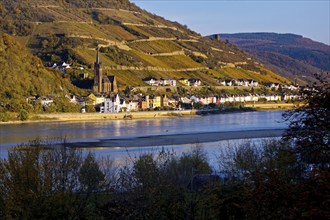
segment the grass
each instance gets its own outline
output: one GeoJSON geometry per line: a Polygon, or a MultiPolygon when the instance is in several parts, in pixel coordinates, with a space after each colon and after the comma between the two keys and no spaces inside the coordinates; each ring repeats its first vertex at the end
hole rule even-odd
{"type": "MultiPolygon", "coordinates": [[[[74,50],[76,54],[83,58],[86,63],[86,64],[93,65],[95,61],[96,53],[96,51],[94,50],[83,48],[76,48],[74,50]]],[[[107,66],[112,66],[117,65],[112,61],[104,54],[100,53],[100,59],[104,67],[107,66]]]]}
{"type": "Polygon", "coordinates": [[[108,39],[109,37],[104,33],[97,27],[92,24],[84,23],[69,22],[65,23],[47,22],[49,23],[42,23],[37,26],[34,34],[38,34],[42,35],[47,34],[69,34],[89,36],[108,39]]]}
{"type": "Polygon", "coordinates": [[[166,40],[159,40],[155,41],[151,41],[139,42],[130,43],[129,46],[135,49],[142,51],[146,53],[154,53],[152,54],[159,53],[170,53],[176,51],[180,51],[183,49],[179,45],[174,42],[166,40]]]}
{"type": "Polygon", "coordinates": [[[146,31],[141,29],[140,27],[132,25],[128,25],[126,26],[133,30],[140,33],[141,34],[147,37],[152,37],[152,35],[146,31]]]}
{"type": "Polygon", "coordinates": [[[41,10],[45,12],[46,14],[51,15],[57,20],[72,21],[89,21],[90,19],[90,17],[86,14],[82,13],[80,10],[65,8],[67,9],[52,7],[54,8],[40,8],[37,10],[41,10]]]}
{"type": "Polygon", "coordinates": [[[136,15],[132,13],[124,11],[116,10],[98,10],[100,11],[105,15],[110,17],[111,18],[119,21],[123,23],[145,23],[145,19],[140,16],[141,15],[136,15]]]}
{"type": "Polygon", "coordinates": [[[102,27],[105,33],[109,36],[113,37],[115,39],[120,41],[125,40],[129,41],[130,40],[136,40],[137,38],[136,36],[130,33],[120,26],[114,25],[104,25],[100,26],[102,27]]]}
{"type": "Polygon", "coordinates": [[[134,50],[134,54],[135,54],[141,58],[145,61],[150,64],[150,66],[165,68],[170,68],[170,66],[169,66],[165,63],[155,57],[153,57],[149,55],[148,55],[136,50],[134,50]]]}
{"type": "Polygon", "coordinates": [[[189,57],[184,55],[176,55],[174,56],[160,56],[156,57],[156,59],[167,64],[170,68],[175,69],[193,68],[204,67],[204,66],[194,61],[189,57]]]}

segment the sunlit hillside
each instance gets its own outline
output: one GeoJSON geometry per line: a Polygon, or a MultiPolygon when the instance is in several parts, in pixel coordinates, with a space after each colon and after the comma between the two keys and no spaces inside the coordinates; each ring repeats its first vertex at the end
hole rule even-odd
{"type": "Polygon", "coordinates": [[[83,91],[73,86],[68,79],[63,78],[62,74],[57,71],[51,71],[44,67],[40,59],[34,56],[25,48],[24,48],[10,36],[5,34],[0,37],[0,80],[1,84],[0,89],[0,101],[1,107],[3,107],[10,103],[13,107],[12,111],[16,111],[22,103],[28,104],[25,99],[31,96],[46,96],[50,95],[55,96],[55,95],[62,96],[69,94],[83,94],[83,91]]]}
{"type": "Polygon", "coordinates": [[[42,60],[45,65],[51,65],[55,62],[65,61],[78,66],[86,66],[89,77],[93,77],[93,65],[97,46],[101,47],[101,60],[106,73],[116,75],[119,86],[144,86],[143,78],[150,76],[158,78],[163,77],[179,79],[180,78],[198,78],[202,80],[204,85],[219,85],[216,79],[230,79],[235,78],[254,79],[260,82],[274,82],[289,83],[289,81],[268,69],[257,60],[249,56],[237,47],[219,40],[206,39],[184,26],[149,13],[143,10],[126,0],[98,1],[89,0],[85,1],[67,1],[38,0],[28,1],[19,0],[2,2],[0,6],[2,31],[15,36],[17,40],[27,47],[42,60]]]}

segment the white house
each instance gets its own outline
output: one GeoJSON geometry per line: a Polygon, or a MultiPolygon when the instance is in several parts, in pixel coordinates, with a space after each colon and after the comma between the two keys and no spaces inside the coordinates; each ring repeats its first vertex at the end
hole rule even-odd
{"type": "Polygon", "coordinates": [[[159,83],[160,82],[156,79],[152,77],[148,77],[142,80],[149,85],[158,85],[159,83]]]}
{"type": "Polygon", "coordinates": [[[257,87],[259,85],[257,81],[253,80],[250,80],[250,86],[253,87],[257,87]]]}
{"type": "Polygon", "coordinates": [[[299,87],[292,85],[285,85],[285,89],[292,90],[298,90],[299,88],[299,87]]]}
{"type": "Polygon", "coordinates": [[[44,97],[45,98],[41,98],[41,102],[42,106],[49,106],[52,102],[53,104],[54,100],[50,98],[44,97]]]}
{"type": "Polygon", "coordinates": [[[125,110],[129,112],[132,111],[137,111],[139,107],[139,102],[135,101],[131,101],[127,104],[126,105],[127,110],[125,110]]]}
{"type": "Polygon", "coordinates": [[[74,104],[78,103],[78,101],[75,95],[65,95],[65,97],[69,99],[71,103],[75,103],[74,104]]]}
{"type": "Polygon", "coordinates": [[[238,81],[238,85],[241,86],[248,87],[249,85],[249,81],[248,81],[244,79],[239,79],[238,81]]]}
{"type": "Polygon", "coordinates": [[[285,94],[283,98],[284,101],[294,100],[299,99],[299,96],[298,95],[286,94],[285,94]]]}
{"type": "Polygon", "coordinates": [[[225,80],[225,85],[228,86],[232,86],[233,85],[232,80],[225,80]]]}
{"type": "Polygon", "coordinates": [[[226,86],[226,84],[225,80],[222,80],[221,79],[217,80],[218,83],[223,86],[226,86]]]}
{"type": "Polygon", "coordinates": [[[104,104],[104,113],[118,113],[121,109],[121,105],[119,95],[117,94],[115,98],[106,98],[104,104]]]}
{"type": "Polygon", "coordinates": [[[168,82],[170,86],[176,86],[177,83],[175,79],[168,79],[168,82]]]}
{"type": "Polygon", "coordinates": [[[266,100],[269,101],[280,101],[281,99],[282,98],[278,95],[269,95],[265,96],[266,100]]]}
{"type": "Polygon", "coordinates": [[[159,82],[160,85],[167,86],[176,86],[176,80],[170,78],[166,79],[161,78],[158,82],[159,82]]]}

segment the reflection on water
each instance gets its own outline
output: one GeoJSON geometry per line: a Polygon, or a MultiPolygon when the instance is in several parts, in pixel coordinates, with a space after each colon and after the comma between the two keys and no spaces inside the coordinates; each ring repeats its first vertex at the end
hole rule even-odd
{"type": "Polygon", "coordinates": [[[256,146],[260,146],[264,141],[269,140],[274,138],[257,138],[245,140],[247,139],[229,140],[231,141],[225,140],[221,141],[204,143],[194,144],[172,145],[162,146],[140,147],[126,147],[96,148],[88,148],[82,149],[92,153],[98,157],[107,157],[113,160],[115,165],[125,165],[130,164],[137,158],[141,155],[146,154],[151,154],[156,155],[163,150],[170,151],[174,153],[178,156],[182,155],[183,153],[187,153],[198,147],[205,152],[209,162],[216,171],[219,167],[218,166],[218,159],[221,153],[224,148],[230,148],[238,146],[248,142],[253,142],[256,146]]]}

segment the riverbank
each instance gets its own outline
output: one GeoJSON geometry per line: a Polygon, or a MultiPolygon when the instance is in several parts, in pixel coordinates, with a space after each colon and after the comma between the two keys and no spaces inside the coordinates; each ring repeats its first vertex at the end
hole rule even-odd
{"type": "Polygon", "coordinates": [[[255,104],[247,104],[243,107],[228,107],[221,109],[187,110],[180,110],[158,111],[141,111],[125,113],[126,112],[114,113],[58,113],[36,114],[31,115],[30,119],[25,121],[16,120],[14,121],[0,122],[0,125],[10,124],[39,123],[49,121],[59,122],[64,121],[90,121],[113,120],[120,120],[143,119],[162,118],[191,116],[213,114],[217,114],[239,112],[255,111],[286,110],[295,108],[300,105],[289,103],[257,103],[255,104]]]}
{"type": "Polygon", "coordinates": [[[212,114],[231,113],[238,112],[255,111],[251,108],[227,108],[225,109],[220,109],[188,110],[181,110],[159,111],[139,111],[135,112],[103,113],[59,113],[37,114],[33,115],[32,120],[20,121],[18,120],[16,121],[0,122],[0,124],[12,124],[33,123],[37,123],[49,121],[59,122],[76,121],[91,121],[114,120],[151,119],[153,118],[158,119],[162,118],[191,116],[212,114]]]}
{"type": "Polygon", "coordinates": [[[257,110],[287,110],[299,107],[302,103],[284,103],[278,102],[280,103],[249,103],[244,105],[244,107],[248,107],[253,108],[257,110]]]}
{"type": "Polygon", "coordinates": [[[33,120],[20,121],[16,121],[0,122],[0,124],[11,124],[32,123],[38,123],[48,121],[57,121],[55,122],[64,121],[89,121],[112,120],[123,120],[142,119],[159,118],[178,117],[198,115],[196,110],[182,110],[180,111],[144,111],[125,113],[126,112],[112,113],[57,113],[41,114],[37,114],[33,115],[33,120]]]}

